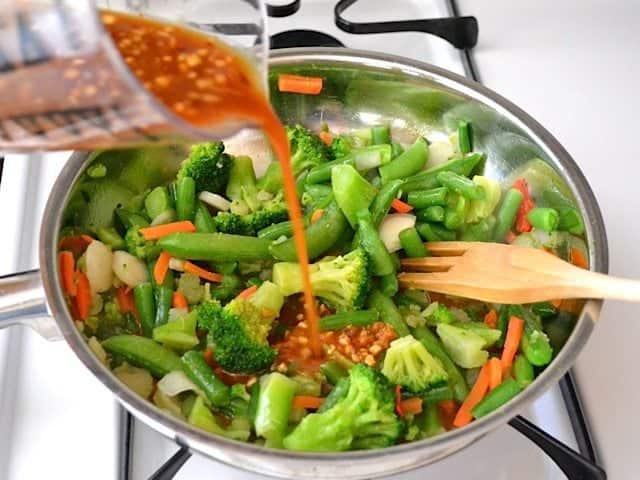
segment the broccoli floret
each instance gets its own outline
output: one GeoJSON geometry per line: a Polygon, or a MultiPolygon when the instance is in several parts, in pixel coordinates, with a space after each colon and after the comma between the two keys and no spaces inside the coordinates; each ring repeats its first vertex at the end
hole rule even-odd
{"type": "Polygon", "coordinates": [[[448,309],[445,305],[435,302],[430,305],[423,311],[423,315],[426,319],[426,324],[434,326],[441,323],[451,324],[457,320],[455,316],[449,308],[448,309]]]}
{"type": "Polygon", "coordinates": [[[217,363],[227,371],[237,373],[256,373],[267,369],[272,363],[276,355],[276,350],[269,345],[267,338],[272,326],[273,322],[278,315],[284,301],[283,296],[276,285],[270,282],[264,282],[251,297],[243,299],[234,299],[223,308],[217,301],[208,301],[200,305],[197,310],[198,320],[198,327],[209,330],[209,338],[214,346],[214,356],[217,363]]]}
{"type": "Polygon", "coordinates": [[[410,335],[392,341],[386,353],[381,372],[393,383],[401,385],[416,393],[445,384],[449,378],[439,360],[435,358],[430,354],[422,343],[410,335]]]}
{"type": "Polygon", "coordinates": [[[382,448],[394,444],[404,431],[404,423],[395,413],[395,403],[393,387],[384,376],[375,370],[363,364],[358,364],[349,371],[349,387],[345,396],[324,412],[307,415],[300,423],[283,441],[285,449],[303,451],[342,451],[360,449],[382,448]]]}
{"type": "MultiPolygon", "coordinates": [[[[309,265],[311,282],[314,294],[324,300],[337,310],[352,310],[361,308],[364,304],[369,290],[371,275],[369,267],[369,260],[364,250],[358,248],[343,256],[325,259],[309,265]]],[[[303,291],[302,279],[299,264],[291,262],[283,262],[274,264],[273,271],[273,282],[278,285],[285,296],[289,296],[303,291]]]]}
{"type": "Polygon", "coordinates": [[[125,237],[125,245],[128,252],[133,255],[143,260],[155,258],[160,254],[161,250],[156,241],[151,241],[145,240],[141,233],[139,231],[138,227],[132,227],[127,230],[125,237]]]}
{"type": "Polygon", "coordinates": [[[483,337],[471,330],[444,323],[439,323],[436,330],[447,352],[455,363],[460,366],[467,369],[480,367],[485,363],[488,358],[488,352],[483,348],[486,348],[487,342],[483,337]]]}
{"type": "Polygon", "coordinates": [[[242,280],[236,275],[232,273],[228,274],[224,273],[221,283],[215,284],[210,284],[209,291],[209,298],[217,300],[221,302],[225,302],[230,300],[239,294],[243,287],[244,286],[242,280]]]}
{"type": "Polygon", "coordinates": [[[353,141],[351,137],[343,135],[335,136],[330,147],[334,158],[340,158],[348,155],[354,147],[353,141]]]}
{"type": "Polygon", "coordinates": [[[96,332],[96,336],[100,341],[116,335],[125,334],[135,334],[139,333],[137,324],[134,317],[130,314],[122,314],[116,300],[112,298],[104,301],[103,312],[98,321],[96,332]]]}
{"type": "Polygon", "coordinates": [[[213,218],[218,231],[223,233],[243,235],[256,236],[258,231],[271,225],[288,220],[288,211],[286,205],[279,196],[278,197],[263,203],[261,208],[255,212],[244,215],[238,215],[231,212],[220,212],[213,218]]]}
{"type": "Polygon", "coordinates": [[[232,163],[232,157],[224,152],[225,148],[223,142],[213,142],[209,143],[202,143],[192,146],[189,156],[182,164],[178,174],[178,179],[187,176],[193,178],[196,184],[196,191],[207,191],[215,193],[223,193],[227,185],[232,163]]]}
{"type": "Polygon", "coordinates": [[[304,171],[329,161],[333,159],[331,150],[320,138],[320,137],[304,127],[300,125],[286,127],[287,136],[290,142],[291,156],[291,162],[294,175],[297,176],[304,171]]]}

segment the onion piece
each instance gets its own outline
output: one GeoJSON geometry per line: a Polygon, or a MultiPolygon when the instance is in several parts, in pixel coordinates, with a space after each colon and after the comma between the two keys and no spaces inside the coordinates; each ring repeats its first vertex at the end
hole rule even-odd
{"type": "Polygon", "coordinates": [[[184,260],[179,259],[171,257],[169,261],[169,269],[177,271],[184,272],[184,260]]]}
{"type": "Polygon", "coordinates": [[[104,292],[110,289],[113,281],[113,254],[110,248],[98,240],[94,240],[88,246],[85,253],[85,258],[86,274],[90,284],[92,291],[97,293],[104,292]]]}
{"type": "Polygon", "coordinates": [[[172,308],[169,310],[168,317],[168,322],[172,322],[180,319],[188,314],[188,308],[172,308]]]}
{"type": "Polygon", "coordinates": [[[202,191],[198,196],[198,197],[202,202],[219,210],[224,211],[228,211],[231,207],[231,202],[225,198],[218,194],[206,191],[202,191]]]}
{"type": "Polygon", "coordinates": [[[118,279],[130,287],[135,287],[140,284],[148,281],[148,269],[146,264],[134,256],[124,251],[117,251],[113,253],[113,271],[118,279]]]}
{"type": "Polygon", "coordinates": [[[178,370],[169,373],[157,382],[157,388],[170,398],[186,391],[193,391],[200,394],[198,387],[188,378],[184,372],[178,370]]]}
{"type": "Polygon", "coordinates": [[[399,233],[408,228],[414,227],[416,223],[416,216],[409,214],[388,214],[383,220],[379,228],[379,234],[382,241],[390,253],[396,252],[402,248],[399,238],[399,233]]]}
{"type": "Polygon", "coordinates": [[[448,141],[437,141],[429,144],[429,159],[425,166],[424,170],[429,169],[436,167],[445,163],[454,156],[455,152],[452,144],[448,141]]]}

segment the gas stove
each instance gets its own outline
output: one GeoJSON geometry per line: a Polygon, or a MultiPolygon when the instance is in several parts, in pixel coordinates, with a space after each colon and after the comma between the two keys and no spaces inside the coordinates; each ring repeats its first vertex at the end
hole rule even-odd
{"type": "MultiPolygon", "coordinates": [[[[173,442],[139,422],[117,405],[107,391],[81,367],[65,344],[48,343],[29,332],[15,330],[0,332],[0,432],[0,478],[14,479],[35,478],[47,475],[56,478],[94,478],[133,480],[150,478],[165,479],[221,478],[255,480],[266,477],[246,472],[182,450],[173,442]]],[[[477,80],[478,71],[473,62],[473,51],[479,27],[473,17],[458,17],[455,1],[447,0],[361,0],[315,0],[285,0],[269,8],[270,18],[268,22],[272,48],[303,46],[342,46],[403,56],[430,63],[477,80]]],[[[26,156],[10,155],[5,159],[0,186],[0,204],[12,207],[5,209],[5,236],[0,240],[5,253],[0,259],[0,273],[5,274],[37,267],[38,226],[49,190],[68,153],[26,156]]],[[[511,479],[561,479],[567,477],[550,457],[513,428],[504,426],[466,449],[435,464],[389,478],[400,480],[424,478],[511,479]]],[[[583,416],[573,380],[569,376],[528,408],[522,415],[542,430],[540,441],[552,441],[544,432],[581,454],[587,463],[596,460],[591,434],[583,416]]],[[[531,432],[523,418],[511,425],[531,432]]],[[[566,451],[555,460],[567,460],[566,451]]]]}

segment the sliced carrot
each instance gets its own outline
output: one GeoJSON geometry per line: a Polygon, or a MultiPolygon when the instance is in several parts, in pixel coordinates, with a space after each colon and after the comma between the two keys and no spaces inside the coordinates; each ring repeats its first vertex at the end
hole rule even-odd
{"type": "Polygon", "coordinates": [[[423,402],[422,398],[418,397],[414,397],[401,401],[401,409],[406,416],[411,414],[415,415],[421,413],[423,409],[423,402]]]}
{"type": "Polygon", "coordinates": [[[484,317],[484,324],[488,326],[489,328],[496,329],[497,327],[498,321],[498,317],[497,313],[495,309],[491,309],[484,317]]]}
{"type": "Polygon", "coordinates": [[[394,198],[391,204],[391,206],[396,212],[401,213],[407,213],[413,210],[413,206],[410,205],[404,202],[397,198],[394,198]]]}
{"type": "Polygon", "coordinates": [[[459,428],[464,426],[471,422],[473,418],[471,411],[485,396],[489,388],[489,371],[488,362],[486,362],[481,369],[477,379],[471,390],[460,407],[453,421],[453,426],[459,428]]]}
{"type": "Polygon", "coordinates": [[[118,304],[121,313],[131,313],[136,314],[135,302],[132,290],[128,287],[121,287],[116,290],[116,300],[118,304]]]}
{"type": "Polygon", "coordinates": [[[395,407],[396,413],[400,416],[404,416],[404,412],[402,408],[402,404],[401,387],[400,385],[396,385],[395,390],[395,407]]]}
{"type": "Polygon", "coordinates": [[[278,89],[280,92],[295,93],[311,95],[316,95],[320,94],[323,88],[323,78],[285,74],[280,74],[278,77],[278,89]]]}
{"type": "Polygon", "coordinates": [[[196,231],[194,224],[190,221],[180,221],[176,222],[141,228],[138,230],[146,240],[156,240],[170,234],[182,232],[183,233],[191,233],[196,231]]]}
{"type": "Polygon", "coordinates": [[[559,308],[562,302],[562,300],[560,299],[556,299],[554,300],[550,300],[550,302],[555,308],[559,308]]]}
{"type": "Polygon", "coordinates": [[[321,131],[319,134],[320,139],[327,145],[331,145],[333,141],[333,138],[331,134],[327,131],[321,131]]]}
{"type": "Polygon", "coordinates": [[[215,365],[214,353],[212,349],[208,347],[204,350],[203,354],[204,360],[213,368],[215,365]]]}
{"type": "Polygon", "coordinates": [[[324,212],[324,210],[322,209],[316,209],[312,214],[310,218],[310,223],[312,223],[312,224],[319,220],[322,216],[324,212]]]}
{"type": "Polygon", "coordinates": [[[571,248],[570,253],[570,259],[572,264],[576,266],[584,269],[588,269],[588,262],[583,253],[579,249],[575,248],[571,248]]]}
{"type": "Polygon", "coordinates": [[[503,373],[501,360],[496,357],[493,357],[488,360],[489,370],[489,389],[492,390],[498,386],[502,383],[503,373]]]}
{"type": "Polygon", "coordinates": [[[91,293],[89,281],[86,275],[82,271],[76,272],[77,284],[77,294],[75,298],[79,317],[83,321],[88,318],[91,306],[91,293]]]}
{"type": "Polygon", "coordinates": [[[453,422],[459,408],[457,402],[453,400],[444,400],[437,403],[437,405],[440,419],[443,426],[446,430],[451,430],[453,427],[453,422]]]}
{"type": "Polygon", "coordinates": [[[220,282],[224,279],[222,274],[212,272],[200,267],[193,263],[186,260],[183,265],[184,271],[196,275],[201,278],[207,280],[211,282],[220,282]]]}
{"type": "Polygon", "coordinates": [[[63,289],[67,294],[73,297],[77,296],[77,286],[75,282],[75,260],[72,251],[61,251],[59,254],[59,266],[63,289]]]}
{"type": "Polygon", "coordinates": [[[578,316],[581,312],[584,305],[584,300],[580,299],[565,299],[560,302],[560,304],[558,308],[559,310],[571,313],[578,316]]]}
{"type": "Polygon", "coordinates": [[[532,227],[526,215],[535,207],[535,203],[532,198],[529,190],[527,182],[524,178],[520,178],[514,183],[513,187],[521,192],[523,196],[523,200],[516,215],[515,227],[517,232],[522,233],[531,231],[532,227]]]}
{"type": "Polygon", "coordinates": [[[171,255],[166,251],[162,251],[159,256],[154,267],[153,273],[156,284],[159,285],[163,284],[165,278],[169,268],[169,264],[171,259],[171,255]]]}
{"type": "Polygon", "coordinates": [[[188,302],[185,296],[181,293],[177,291],[176,290],[173,294],[172,301],[172,306],[175,308],[188,308],[189,306],[188,302]]]}
{"type": "Polygon", "coordinates": [[[512,316],[510,318],[505,339],[501,360],[503,371],[504,372],[510,369],[515,355],[519,347],[522,336],[524,325],[524,321],[518,317],[512,316]]]}
{"type": "Polygon", "coordinates": [[[87,235],[72,235],[64,237],[60,240],[59,246],[60,250],[68,250],[72,252],[75,256],[80,256],[85,251],[88,246],[94,239],[87,235]]]}
{"type": "Polygon", "coordinates": [[[314,409],[318,409],[322,404],[326,398],[321,397],[317,397],[304,395],[297,395],[293,397],[292,407],[295,408],[314,409]]]}
{"type": "Polygon", "coordinates": [[[505,239],[508,244],[510,244],[518,237],[512,232],[514,231],[509,230],[506,235],[506,237],[505,239]]]}
{"type": "Polygon", "coordinates": [[[248,298],[256,292],[258,288],[257,285],[252,285],[241,292],[237,295],[236,299],[244,299],[248,298]]]}

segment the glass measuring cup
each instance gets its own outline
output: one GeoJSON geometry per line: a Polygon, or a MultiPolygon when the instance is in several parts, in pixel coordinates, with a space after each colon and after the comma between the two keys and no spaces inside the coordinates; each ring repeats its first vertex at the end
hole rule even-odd
{"type": "Polygon", "coordinates": [[[266,10],[261,0],[4,0],[0,15],[0,151],[83,150],[132,146],[148,143],[171,143],[226,138],[246,125],[240,118],[230,118],[214,124],[197,126],[183,119],[169,106],[165,105],[140,83],[120,54],[101,20],[100,8],[143,16],[188,27],[215,37],[242,55],[261,79],[260,83],[266,90],[267,47],[265,25],[266,10]]]}

